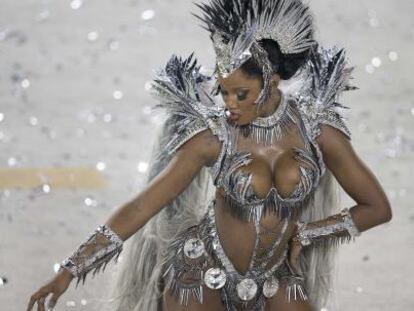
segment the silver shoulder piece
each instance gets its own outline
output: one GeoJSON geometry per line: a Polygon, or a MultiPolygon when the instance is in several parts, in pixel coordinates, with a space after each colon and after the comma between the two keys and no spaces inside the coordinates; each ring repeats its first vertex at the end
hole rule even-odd
{"type": "Polygon", "coordinates": [[[94,269],[93,276],[102,269],[103,272],[107,264],[111,259],[115,257],[115,263],[123,249],[123,240],[106,225],[100,225],[88,238],[85,242],[80,245],[71,256],[61,262],[61,268],[65,268],[67,270],[74,276],[78,278],[77,280],[76,287],[77,287],[80,281],[84,284],[87,274],[94,269]]]}
{"type": "Polygon", "coordinates": [[[200,73],[200,66],[197,65],[197,61],[192,54],[186,59],[173,55],[163,69],[159,71],[152,84],[152,89],[154,94],[159,99],[159,103],[155,105],[154,109],[165,109],[168,116],[168,122],[173,125],[174,136],[165,146],[164,150],[170,154],[174,153],[178,148],[196,134],[208,128],[223,141],[223,137],[219,119],[224,115],[224,110],[217,106],[206,89],[205,85],[211,78],[200,73]]]}
{"type": "Polygon", "coordinates": [[[326,49],[320,47],[313,50],[305,69],[305,84],[303,88],[297,92],[297,101],[298,107],[302,114],[311,139],[315,140],[320,133],[320,124],[328,124],[338,129],[351,139],[351,134],[345,121],[344,115],[341,109],[350,109],[336,101],[340,94],[344,91],[356,89],[356,87],[350,86],[349,82],[353,68],[347,66],[345,50],[336,48],[326,49]]]}

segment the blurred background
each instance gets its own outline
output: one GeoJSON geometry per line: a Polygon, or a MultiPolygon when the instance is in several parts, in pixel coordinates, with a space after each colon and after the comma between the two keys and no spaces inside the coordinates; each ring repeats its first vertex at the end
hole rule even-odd
{"type": "MultiPolygon", "coordinates": [[[[31,294],[53,276],[59,262],[69,256],[80,243],[119,206],[136,195],[143,188],[155,131],[161,120],[150,112],[154,102],[148,92],[149,83],[154,75],[154,71],[164,64],[173,52],[187,57],[193,50],[206,69],[214,66],[214,53],[207,34],[190,13],[195,7],[190,0],[61,0],[1,0],[0,5],[0,310],[23,311],[31,294]]],[[[413,81],[414,3],[410,0],[309,0],[316,19],[317,37],[325,46],[336,45],[347,48],[350,63],[355,65],[354,82],[360,89],[344,95],[341,102],[350,108],[348,118],[356,151],[381,182],[392,204],[393,218],[391,222],[363,233],[355,242],[341,246],[335,276],[336,301],[322,310],[347,311],[414,310],[414,208],[413,168],[414,152],[414,99],[413,81]]],[[[116,266],[111,261],[106,270],[75,289],[74,282],[61,298],[55,310],[100,310],[99,304],[105,299],[116,266]]],[[[351,207],[355,203],[343,192],[342,205],[351,207]]]]}

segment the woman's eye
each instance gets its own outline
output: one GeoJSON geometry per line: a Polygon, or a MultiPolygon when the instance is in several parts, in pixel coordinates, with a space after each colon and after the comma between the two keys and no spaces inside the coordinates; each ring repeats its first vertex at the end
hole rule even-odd
{"type": "Polygon", "coordinates": [[[237,95],[237,100],[241,101],[246,99],[248,94],[248,91],[241,91],[243,92],[238,92],[237,95]]]}
{"type": "Polygon", "coordinates": [[[227,96],[227,91],[221,90],[220,91],[221,95],[223,96],[227,96]]]}

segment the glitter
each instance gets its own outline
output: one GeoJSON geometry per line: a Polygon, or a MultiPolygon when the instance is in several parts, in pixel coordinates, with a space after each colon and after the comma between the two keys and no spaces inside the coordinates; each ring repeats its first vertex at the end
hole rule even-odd
{"type": "Polygon", "coordinates": [[[388,54],[389,59],[392,61],[397,61],[399,57],[398,53],[394,51],[390,51],[388,54]]]}
{"type": "Polygon", "coordinates": [[[44,184],[43,186],[42,184],[42,189],[44,193],[50,193],[51,189],[50,185],[48,184],[44,184]]]}
{"type": "Polygon", "coordinates": [[[60,268],[60,264],[59,263],[55,263],[53,266],[53,269],[55,273],[59,273],[58,272],[60,268]]]}
{"type": "Polygon", "coordinates": [[[27,79],[23,79],[21,82],[21,86],[26,89],[27,88],[30,86],[30,81],[27,79]]]}
{"type": "Polygon", "coordinates": [[[112,39],[108,41],[108,45],[109,49],[113,51],[118,49],[119,47],[119,41],[117,41],[112,39]]]}
{"type": "Polygon", "coordinates": [[[328,311],[328,309],[326,308],[321,308],[320,311],[328,311]]]}
{"type": "Polygon", "coordinates": [[[81,301],[81,305],[85,306],[87,303],[87,299],[81,299],[80,303],[81,301]]]}
{"type": "Polygon", "coordinates": [[[74,301],[67,301],[66,304],[67,307],[75,307],[76,306],[76,302],[74,301]]]}
{"type": "Polygon", "coordinates": [[[92,113],[88,113],[87,118],[87,122],[92,123],[96,121],[96,115],[92,113]]]}
{"type": "Polygon", "coordinates": [[[358,293],[362,293],[363,290],[362,287],[357,287],[356,290],[358,293]]]}
{"type": "Polygon", "coordinates": [[[7,37],[7,31],[0,31],[0,42],[5,40],[7,37]]]}
{"type": "Polygon", "coordinates": [[[414,107],[412,108],[411,109],[411,115],[414,116],[414,107]]]}
{"type": "Polygon", "coordinates": [[[83,1],[81,0],[73,0],[70,4],[71,8],[75,10],[80,8],[83,4],[83,1]]]}
{"type": "Polygon", "coordinates": [[[4,119],[4,113],[0,113],[0,121],[1,123],[4,119]]]}
{"type": "Polygon", "coordinates": [[[29,121],[30,125],[35,126],[38,124],[38,119],[35,117],[33,116],[29,118],[29,121]]]}
{"type": "Polygon", "coordinates": [[[152,88],[152,81],[147,81],[144,86],[144,88],[146,91],[150,91],[152,88]]]}
{"type": "Polygon", "coordinates": [[[142,162],[141,160],[137,166],[138,171],[141,173],[142,173],[146,172],[148,168],[148,163],[146,162],[142,162]]]}
{"type": "Polygon", "coordinates": [[[93,41],[97,40],[99,36],[98,32],[94,31],[92,31],[88,33],[87,38],[89,41],[93,41]]]}
{"type": "Polygon", "coordinates": [[[76,134],[78,137],[82,137],[84,136],[86,132],[85,129],[81,128],[77,128],[76,130],[76,134]]]}
{"type": "Polygon", "coordinates": [[[105,115],[104,113],[103,120],[105,123],[110,123],[112,120],[113,119],[111,114],[110,113],[106,113],[105,115]]]}
{"type": "Polygon", "coordinates": [[[152,10],[146,10],[142,12],[141,17],[144,20],[149,20],[153,18],[154,18],[155,12],[152,10]]]}
{"type": "Polygon", "coordinates": [[[8,161],[8,166],[15,166],[17,162],[16,158],[12,157],[9,157],[7,163],[8,161]]]}
{"type": "Polygon", "coordinates": [[[394,149],[387,149],[386,152],[387,157],[391,158],[395,158],[397,154],[397,151],[394,149]]]}
{"type": "Polygon", "coordinates": [[[379,26],[379,20],[378,20],[376,11],[372,10],[368,12],[369,18],[369,23],[371,27],[375,28],[379,26]]]}
{"type": "Polygon", "coordinates": [[[146,115],[150,115],[152,111],[152,107],[150,106],[144,106],[142,110],[142,112],[146,115]]]}
{"type": "Polygon", "coordinates": [[[400,189],[398,193],[400,197],[405,197],[407,192],[406,189],[400,189]]]}
{"type": "Polygon", "coordinates": [[[379,67],[381,66],[382,62],[380,58],[378,57],[374,57],[371,62],[373,66],[378,68],[379,67]]]}
{"type": "Polygon", "coordinates": [[[42,22],[48,19],[50,15],[50,11],[46,10],[41,12],[37,15],[36,20],[38,22],[42,22]]]}
{"type": "Polygon", "coordinates": [[[114,99],[118,100],[122,99],[123,95],[123,92],[118,90],[117,90],[113,92],[113,95],[114,99]]]}
{"type": "Polygon", "coordinates": [[[374,66],[373,66],[370,64],[366,65],[365,68],[366,72],[370,74],[374,73],[375,69],[374,66]]]}
{"type": "Polygon", "coordinates": [[[103,161],[99,162],[96,164],[96,169],[100,171],[101,171],[105,170],[106,166],[105,162],[101,162],[103,161]]]}
{"type": "Polygon", "coordinates": [[[84,202],[86,206],[95,206],[97,205],[97,201],[89,197],[88,197],[84,199],[84,202]]]}

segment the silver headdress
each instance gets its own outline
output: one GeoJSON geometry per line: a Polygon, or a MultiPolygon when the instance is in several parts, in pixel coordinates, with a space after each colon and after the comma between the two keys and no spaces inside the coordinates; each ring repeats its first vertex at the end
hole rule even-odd
{"type": "Polygon", "coordinates": [[[260,40],[269,39],[276,41],[282,54],[289,55],[307,52],[314,43],[313,36],[312,19],[308,7],[299,0],[213,0],[208,4],[196,4],[203,12],[203,16],[196,16],[206,24],[205,29],[210,32],[217,58],[217,70],[224,79],[252,57],[262,69],[264,86],[256,102],[260,107],[270,96],[270,81],[272,73],[279,68],[273,68],[266,51],[260,44],[260,40]]]}

